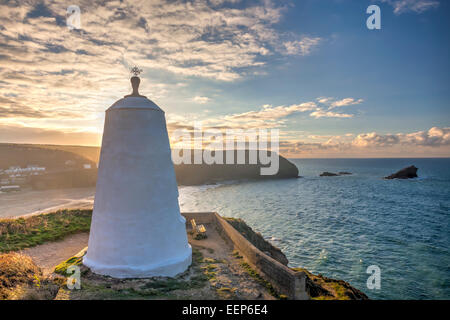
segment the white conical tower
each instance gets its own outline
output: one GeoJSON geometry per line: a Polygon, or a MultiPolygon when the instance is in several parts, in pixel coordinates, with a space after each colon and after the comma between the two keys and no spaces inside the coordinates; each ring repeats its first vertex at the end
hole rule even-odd
{"type": "Polygon", "coordinates": [[[137,73],[131,78],[133,93],[114,103],[106,112],[94,206],[88,249],[82,262],[95,273],[121,278],[128,278],[162,276],[173,276],[186,270],[191,263],[192,251],[187,239],[185,220],[180,214],[177,183],[173,166],[164,112],[155,103],[138,93],[139,80],[137,73]]]}

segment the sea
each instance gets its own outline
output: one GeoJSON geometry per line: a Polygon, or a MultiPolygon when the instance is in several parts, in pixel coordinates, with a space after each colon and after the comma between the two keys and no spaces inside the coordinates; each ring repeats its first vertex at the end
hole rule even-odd
{"type": "Polygon", "coordinates": [[[289,159],[298,167],[301,178],[258,181],[233,181],[212,185],[179,187],[181,211],[215,211],[223,216],[240,218],[286,254],[290,267],[303,267],[314,273],[337,279],[345,280],[368,295],[371,299],[450,299],[450,158],[434,159],[289,159]],[[410,165],[418,167],[418,178],[403,180],[385,180],[384,177],[410,165]],[[319,177],[323,171],[335,172],[348,171],[353,175],[331,177],[319,177]],[[379,288],[373,279],[379,275],[379,288]]]}

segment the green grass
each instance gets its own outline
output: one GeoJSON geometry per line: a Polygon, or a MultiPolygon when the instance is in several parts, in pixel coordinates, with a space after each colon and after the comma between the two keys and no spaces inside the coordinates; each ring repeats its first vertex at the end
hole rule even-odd
{"type": "Polygon", "coordinates": [[[61,210],[51,213],[32,216],[26,218],[10,219],[0,219],[0,252],[4,252],[15,251],[34,246],[47,242],[61,239],[68,235],[76,233],[89,231],[91,222],[92,210],[61,210]]]}
{"type": "Polygon", "coordinates": [[[82,264],[82,261],[83,257],[81,256],[79,257],[75,256],[61,263],[55,267],[54,272],[65,276],[67,275],[67,269],[71,266],[76,265],[78,266],[82,264]]]}
{"type": "Polygon", "coordinates": [[[237,291],[237,288],[223,287],[216,289],[217,294],[223,299],[229,300],[235,297],[235,291],[237,291]]]}

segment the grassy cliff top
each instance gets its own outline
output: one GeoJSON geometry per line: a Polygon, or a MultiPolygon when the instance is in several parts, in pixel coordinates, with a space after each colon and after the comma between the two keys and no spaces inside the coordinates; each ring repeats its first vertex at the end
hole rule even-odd
{"type": "MultiPolygon", "coordinates": [[[[64,275],[68,266],[80,264],[84,278],[85,292],[65,292],[73,298],[102,299],[118,298],[123,299],[162,298],[167,299],[188,297],[202,299],[214,297],[220,299],[238,298],[241,290],[253,286],[255,291],[266,291],[266,297],[284,298],[274,291],[270,284],[249,267],[237,252],[219,253],[204,247],[205,242],[191,240],[190,241],[194,249],[193,264],[189,272],[175,279],[161,279],[128,281],[116,280],[96,275],[81,264],[81,256],[76,256],[62,262],[54,271],[64,275]],[[235,286],[222,285],[229,282],[232,274],[239,274],[234,280],[235,286]]],[[[12,252],[25,248],[61,239],[70,234],[89,231],[91,219],[92,210],[61,210],[56,212],[15,219],[0,219],[0,252],[10,252],[0,255],[0,299],[25,298],[55,298],[55,289],[62,292],[61,280],[55,282],[54,278],[42,277],[42,272],[27,256],[12,252]]],[[[314,274],[303,268],[292,268],[296,271],[303,271],[307,276],[306,289],[312,299],[323,300],[353,300],[368,299],[366,295],[343,280],[337,280],[314,274]]],[[[258,248],[283,263],[286,258],[282,252],[265,240],[261,234],[255,232],[241,219],[226,218],[234,228],[258,248]]],[[[219,237],[208,241],[224,241],[219,237]]],[[[226,243],[218,246],[224,250],[226,243]]],[[[211,230],[212,226],[206,228],[211,230]]]]}
{"type": "Polygon", "coordinates": [[[35,215],[24,218],[10,219],[0,219],[0,252],[5,252],[14,251],[61,239],[70,234],[89,231],[92,214],[92,210],[61,210],[51,213],[35,215]]]}

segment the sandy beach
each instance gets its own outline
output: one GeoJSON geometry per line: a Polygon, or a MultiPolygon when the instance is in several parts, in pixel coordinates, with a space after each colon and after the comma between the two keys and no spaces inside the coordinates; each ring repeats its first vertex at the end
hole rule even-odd
{"type": "Polygon", "coordinates": [[[95,194],[95,187],[91,187],[87,188],[78,188],[54,190],[23,190],[18,192],[4,193],[0,193],[0,218],[15,217],[31,215],[46,212],[53,211],[64,208],[92,208],[95,194]]]}

